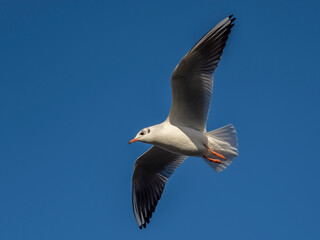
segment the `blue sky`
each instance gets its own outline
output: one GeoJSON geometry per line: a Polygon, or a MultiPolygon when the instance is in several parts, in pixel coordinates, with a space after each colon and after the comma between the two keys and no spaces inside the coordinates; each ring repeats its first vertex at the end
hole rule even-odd
{"type": "Polygon", "coordinates": [[[320,213],[319,203],[320,163],[318,154],[320,130],[319,94],[320,80],[319,56],[320,52],[319,1],[163,1],[159,2],[103,1],[0,1],[0,186],[0,240],[31,239],[190,239],[202,237],[213,239],[319,239],[320,213]],[[209,30],[222,19],[233,13],[237,19],[221,61],[215,75],[214,93],[207,129],[211,130],[232,123],[236,126],[239,137],[240,155],[225,172],[217,174],[200,159],[190,158],[178,169],[169,181],[150,224],[142,231],[137,227],[131,207],[131,178],[135,159],[150,147],[144,143],[126,144],[142,128],[159,123],[165,119],[169,111],[171,100],[170,76],[173,69],[187,51],[209,30]]]}

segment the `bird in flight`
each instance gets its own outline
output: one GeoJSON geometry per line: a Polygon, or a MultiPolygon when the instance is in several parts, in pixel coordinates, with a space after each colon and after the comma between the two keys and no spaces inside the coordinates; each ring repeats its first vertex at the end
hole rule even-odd
{"type": "Polygon", "coordinates": [[[129,143],[138,141],[154,145],[150,149],[138,158],[135,163],[132,181],[132,202],[134,215],[140,229],[145,228],[151,217],[161,196],[168,179],[172,174],[183,162],[189,156],[201,157],[207,163],[217,172],[219,172],[227,168],[238,155],[237,135],[234,126],[231,124],[209,132],[206,129],[206,123],[210,105],[213,85],[213,74],[219,62],[235,19],[232,15],[224,19],[213,28],[203,37],[195,45],[182,59],[173,71],[171,79],[172,95],[172,103],[169,115],[165,121],[160,124],[142,129],[129,143]]]}

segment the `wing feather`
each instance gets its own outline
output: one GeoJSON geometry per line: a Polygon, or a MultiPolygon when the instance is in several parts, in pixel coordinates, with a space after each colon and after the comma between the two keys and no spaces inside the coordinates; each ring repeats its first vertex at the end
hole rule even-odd
{"type": "Polygon", "coordinates": [[[133,211],[137,222],[140,228],[146,227],[146,223],[149,223],[151,217],[162,194],[167,180],[172,174],[181,164],[187,157],[185,156],[175,154],[154,146],[137,159],[134,168],[132,183],[132,199],[133,211]]]}
{"type": "Polygon", "coordinates": [[[184,57],[176,67],[171,77],[172,95],[172,106],[167,120],[172,124],[189,127],[201,131],[206,131],[206,123],[210,105],[213,85],[213,74],[220,60],[229,35],[233,26],[233,21],[236,19],[231,15],[220,22],[203,37],[198,42],[184,57]]]}

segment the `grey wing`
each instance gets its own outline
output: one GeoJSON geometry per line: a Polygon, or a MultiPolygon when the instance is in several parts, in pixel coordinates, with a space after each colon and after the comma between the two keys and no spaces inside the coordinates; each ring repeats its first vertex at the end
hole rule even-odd
{"type": "Polygon", "coordinates": [[[171,77],[172,95],[172,106],[167,120],[172,124],[189,127],[202,131],[206,131],[206,123],[210,105],[213,85],[213,74],[219,62],[229,35],[233,26],[233,21],[236,19],[231,15],[220,22],[203,37],[184,57],[176,67],[171,77]]]}
{"type": "Polygon", "coordinates": [[[154,146],[136,160],[134,168],[132,183],[132,201],[134,214],[140,229],[146,226],[150,219],[162,194],[167,180],[176,169],[188,157],[186,156],[175,154],[154,146]]]}

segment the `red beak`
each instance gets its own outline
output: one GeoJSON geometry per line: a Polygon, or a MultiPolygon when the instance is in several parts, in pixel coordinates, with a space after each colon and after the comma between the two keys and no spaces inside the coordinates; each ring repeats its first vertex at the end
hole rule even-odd
{"type": "Polygon", "coordinates": [[[134,142],[138,141],[138,139],[135,139],[135,138],[131,140],[127,143],[130,144],[134,142]]]}

